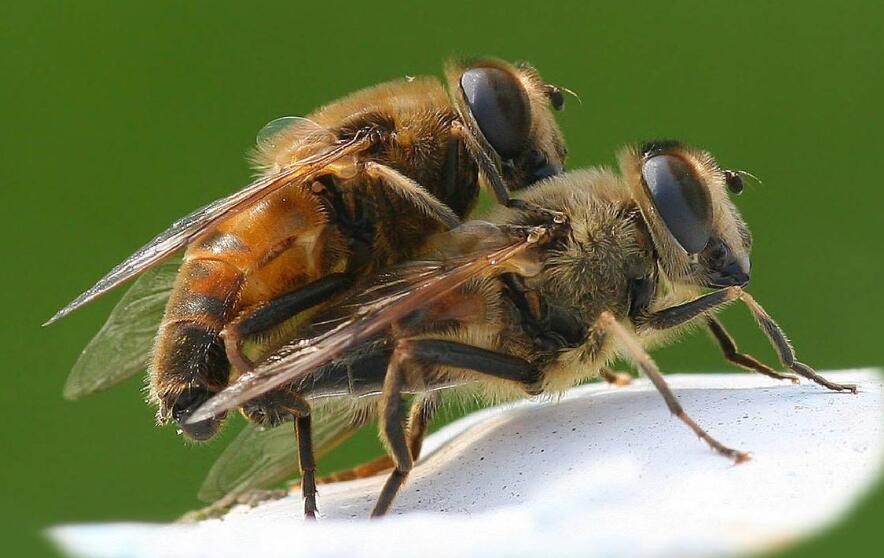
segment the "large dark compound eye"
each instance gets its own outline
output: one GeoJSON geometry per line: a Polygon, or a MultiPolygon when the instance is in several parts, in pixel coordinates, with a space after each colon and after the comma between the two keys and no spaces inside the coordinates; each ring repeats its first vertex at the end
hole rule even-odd
{"type": "Polygon", "coordinates": [[[470,69],[462,74],[460,84],[471,111],[486,139],[503,159],[512,159],[520,153],[528,137],[531,124],[530,102],[526,92],[516,77],[501,69],[485,67],[470,69]]]}
{"type": "Polygon", "coordinates": [[[657,155],[646,160],[643,165],[642,176],[655,207],[669,230],[682,247],[690,254],[698,254],[707,244],[711,235],[712,221],[711,203],[708,191],[698,180],[691,168],[683,159],[669,155],[657,155]]]}

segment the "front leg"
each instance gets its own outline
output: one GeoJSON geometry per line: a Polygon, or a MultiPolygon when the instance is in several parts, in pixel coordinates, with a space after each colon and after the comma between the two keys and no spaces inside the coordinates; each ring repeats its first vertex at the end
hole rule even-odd
{"type": "Polygon", "coordinates": [[[708,329],[721,348],[726,359],[730,362],[746,370],[753,371],[780,380],[790,380],[794,383],[798,383],[797,376],[790,374],[783,374],[774,370],[754,357],[750,355],[739,352],[738,348],[734,340],[724,327],[719,320],[711,316],[707,316],[706,321],[708,329]]]}
{"type": "Polygon", "coordinates": [[[732,287],[713,292],[699,297],[686,303],[663,309],[641,317],[637,321],[641,324],[646,324],[656,329],[666,329],[684,324],[704,314],[707,326],[709,330],[720,346],[727,360],[745,369],[753,371],[781,380],[789,379],[797,384],[797,378],[792,375],[779,373],[751,356],[739,352],[736,343],[719,321],[709,313],[739,298],[742,294],[742,290],[737,287],[732,287]]]}
{"type": "Polygon", "coordinates": [[[660,310],[644,317],[638,321],[640,325],[646,325],[658,329],[664,329],[681,325],[705,313],[719,309],[725,305],[738,299],[743,301],[752,313],[761,328],[778,354],[782,364],[793,372],[833,391],[848,391],[856,394],[857,388],[854,384],[840,384],[829,381],[815,372],[811,367],[797,360],[793,348],[780,327],[749,294],[739,287],[730,287],[701,296],[683,304],[660,310]]]}
{"type": "Polygon", "coordinates": [[[647,325],[654,329],[666,329],[682,325],[705,313],[719,309],[731,302],[737,300],[743,291],[737,287],[728,287],[698,297],[688,302],[656,311],[636,318],[637,325],[647,325]]]}
{"type": "Polygon", "coordinates": [[[778,353],[782,364],[797,374],[813,381],[833,391],[846,391],[857,394],[857,386],[853,384],[840,384],[832,382],[816,373],[811,367],[797,360],[794,350],[781,328],[776,323],[756,301],[747,293],[741,292],[740,298],[750,310],[761,328],[778,353]]]}
{"type": "Polygon", "coordinates": [[[450,230],[460,225],[460,220],[453,210],[429,192],[422,186],[410,178],[390,167],[370,161],[363,164],[363,173],[367,176],[379,181],[387,187],[389,191],[413,207],[417,211],[440,224],[444,230],[450,230]]]}
{"type": "Polygon", "coordinates": [[[452,125],[452,135],[462,141],[470,156],[476,163],[489,189],[497,202],[501,205],[528,213],[543,223],[563,224],[568,222],[567,216],[561,212],[544,208],[523,200],[512,197],[499,169],[499,163],[489,154],[495,152],[487,145],[482,145],[478,139],[462,124],[457,122],[452,125]]]}

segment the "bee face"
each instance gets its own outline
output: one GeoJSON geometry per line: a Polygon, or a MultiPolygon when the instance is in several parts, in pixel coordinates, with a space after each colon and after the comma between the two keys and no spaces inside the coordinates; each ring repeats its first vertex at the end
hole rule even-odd
{"type": "Polygon", "coordinates": [[[511,187],[532,183],[563,172],[566,153],[563,139],[549,107],[559,111],[565,107],[561,89],[545,83],[536,70],[527,64],[513,65],[494,59],[480,59],[461,63],[450,63],[446,69],[454,94],[460,96],[467,111],[466,124],[483,139],[498,157],[502,165],[502,171],[511,187]]]}
{"type": "Polygon", "coordinates": [[[655,141],[644,144],[639,150],[625,150],[620,157],[621,166],[650,230],[664,270],[673,280],[698,286],[717,288],[732,286],[745,286],[749,282],[751,266],[750,260],[751,236],[739,212],[728,196],[728,191],[739,193],[742,189],[742,182],[736,173],[721,170],[712,156],[707,152],[691,149],[673,141],[655,141]]]}

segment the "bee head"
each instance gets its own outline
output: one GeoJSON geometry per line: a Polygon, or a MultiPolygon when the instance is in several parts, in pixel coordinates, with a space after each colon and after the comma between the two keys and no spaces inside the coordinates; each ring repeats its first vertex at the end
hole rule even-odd
{"type": "Polygon", "coordinates": [[[446,73],[451,90],[468,130],[491,155],[498,160],[504,178],[511,189],[518,189],[537,181],[563,172],[566,152],[561,132],[549,107],[561,111],[564,107],[563,90],[544,82],[536,70],[527,64],[512,65],[497,59],[486,58],[460,62],[449,62],[446,66],[446,73]]]}
{"type": "Polygon", "coordinates": [[[751,235],[739,212],[728,196],[728,191],[739,193],[743,188],[738,173],[722,170],[710,153],[685,146],[674,140],[649,141],[637,149],[629,147],[620,153],[620,165],[650,231],[663,270],[672,281],[707,287],[745,286],[749,282],[751,266],[750,261],[751,235]]]}

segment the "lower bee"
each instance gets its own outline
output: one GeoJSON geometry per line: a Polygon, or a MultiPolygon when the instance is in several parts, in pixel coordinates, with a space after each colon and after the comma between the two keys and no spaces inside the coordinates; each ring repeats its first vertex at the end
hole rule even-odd
{"type": "MultiPolygon", "coordinates": [[[[150,359],[151,399],[158,407],[159,423],[174,420],[190,439],[205,440],[217,433],[221,420],[196,424],[184,420],[192,411],[250,367],[255,358],[331,302],[357,280],[414,255],[430,234],[457,226],[475,204],[482,181],[503,205],[526,207],[526,202],[512,198],[508,193],[563,170],[565,145],[550,109],[563,109],[562,90],[544,82],[534,68],[487,58],[447,64],[448,91],[438,79],[429,77],[398,80],[365,89],[316,110],[306,118],[288,117],[274,121],[261,132],[253,159],[263,176],[244,189],[188,215],[124,261],[50,320],[55,320],[152,267],[123,300],[77,362],[64,392],[71,399],[105,388],[143,370],[150,359]],[[183,260],[172,256],[184,248],[183,260]]],[[[557,216],[533,207],[553,220],[557,216]]]]}
{"type": "MultiPolygon", "coordinates": [[[[620,174],[604,169],[581,170],[548,179],[521,193],[520,199],[562,212],[570,221],[559,226],[543,225],[535,215],[516,209],[495,209],[487,223],[474,221],[433,239],[420,259],[393,267],[357,287],[345,303],[316,321],[311,335],[287,344],[196,411],[193,420],[204,420],[239,404],[257,406],[272,422],[295,416],[306,515],[315,513],[314,450],[309,438],[314,405],[318,430],[332,418],[322,412],[323,400],[347,398],[379,419],[379,429],[393,467],[371,514],[384,515],[415,464],[439,393],[447,389],[477,390],[492,399],[555,393],[602,373],[613,359],[624,356],[652,381],[672,413],[718,453],[738,463],[750,458],[748,453],[723,444],[693,420],[682,407],[647,350],[671,340],[698,323],[708,328],[731,363],[781,380],[807,378],[831,390],[856,392],[855,386],[832,383],[798,360],[783,331],[749,293],[751,233],[727,193],[742,190],[741,174],[721,169],[710,154],[672,141],[654,141],[619,153],[620,174]],[[784,374],[741,352],[715,314],[729,304],[740,301],[748,308],[789,372],[784,374]],[[410,412],[403,409],[405,394],[415,394],[410,412]]],[[[354,422],[345,420],[337,432],[349,432],[354,422]]],[[[320,450],[334,437],[325,432],[320,450]]]]}

